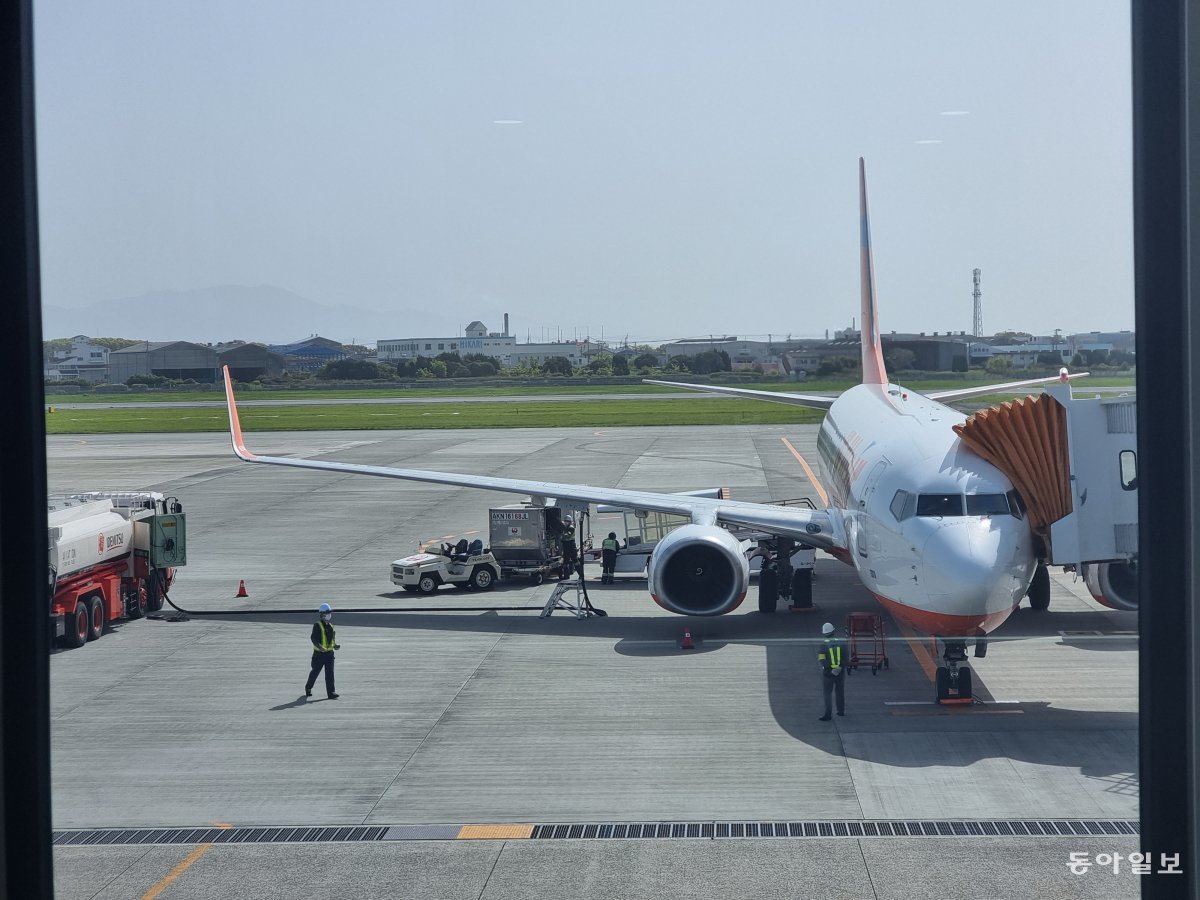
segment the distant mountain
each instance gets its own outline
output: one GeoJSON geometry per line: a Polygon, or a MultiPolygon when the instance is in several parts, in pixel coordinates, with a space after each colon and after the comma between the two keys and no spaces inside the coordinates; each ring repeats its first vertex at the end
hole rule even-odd
{"type": "MultiPolygon", "coordinates": [[[[274,285],[229,285],[185,291],[161,291],[74,308],[43,305],[43,337],[49,339],[78,335],[123,337],[153,341],[183,340],[211,344],[236,339],[269,343],[289,343],[314,334],[346,343],[373,344],[377,339],[457,335],[470,321],[423,310],[398,309],[387,313],[346,306],[324,305],[274,285]]],[[[498,331],[501,322],[489,325],[498,331]]]]}

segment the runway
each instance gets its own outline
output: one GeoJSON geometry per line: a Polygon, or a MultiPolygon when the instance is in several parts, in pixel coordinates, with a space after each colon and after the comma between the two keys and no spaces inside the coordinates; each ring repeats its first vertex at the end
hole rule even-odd
{"type": "MultiPolygon", "coordinates": [[[[430,538],[487,531],[487,507],[515,501],[510,495],[240,463],[223,435],[50,436],[47,446],[51,492],[151,489],[178,497],[188,514],[188,560],[171,597],[186,610],[256,612],[127,623],[78,650],[56,652],[51,660],[54,822],[62,840],[55,857],[60,897],[139,897],[198,852],[171,882],[169,897],[230,897],[338,896],[584,897],[589,896],[1138,896],[1137,878],[1098,871],[1076,877],[1066,867],[1069,852],[1130,852],[1138,839],[1113,824],[1138,821],[1136,615],[1105,610],[1068,576],[1054,576],[1050,611],[1019,610],[998,632],[986,658],[971,661],[982,703],[959,711],[935,707],[922,653],[887,620],[890,668],[849,678],[847,717],[822,724],[815,649],[821,623],[879,609],[848,568],[829,557],[818,558],[814,614],[758,614],[754,588],[740,611],[715,619],[682,619],[654,606],[641,579],[587,588],[607,619],[452,611],[469,605],[542,606],[555,586],[507,582],[490,594],[439,593],[447,613],[336,612],[338,701],[303,701],[312,618],[279,609],[429,607],[429,599],[392,590],[388,564],[430,538]],[[1091,822],[1083,828],[987,831],[984,823],[1091,822]],[[878,825],[932,822],[935,827],[881,834],[878,825]],[[694,652],[677,648],[685,624],[700,643],[694,652]],[[121,832],[140,832],[148,843],[124,844],[121,832]],[[830,826],[805,836],[805,822],[830,826]],[[251,596],[233,599],[240,579],[251,596]]],[[[321,456],[352,462],[658,490],[727,486],[744,501],[817,497],[783,439],[815,463],[815,426],[268,433],[247,437],[259,454],[321,456]]],[[[596,541],[623,521],[617,516],[592,520],[596,541]]]]}

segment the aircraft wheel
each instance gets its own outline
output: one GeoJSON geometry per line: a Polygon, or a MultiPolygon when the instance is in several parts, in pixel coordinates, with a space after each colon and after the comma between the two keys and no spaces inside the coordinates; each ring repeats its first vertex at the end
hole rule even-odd
{"type": "Polygon", "coordinates": [[[1047,567],[1043,564],[1039,563],[1036,568],[1027,595],[1029,599],[1031,609],[1038,610],[1047,610],[1050,602],[1050,579],[1047,567]]]}
{"type": "Polygon", "coordinates": [[[470,580],[470,586],[475,590],[482,591],[486,591],[494,587],[495,579],[495,572],[488,566],[482,565],[477,567],[472,573],[470,580]]]}
{"type": "Polygon", "coordinates": [[[417,587],[419,592],[425,594],[430,594],[435,592],[438,587],[438,580],[431,575],[425,575],[420,578],[417,587]]]}
{"type": "Polygon", "coordinates": [[[103,600],[98,596],[93,596],[90,601],[89,606],[89,616],[88,639],[95,640],[101,637],[104,631],[105,619],[103,600]]]}
{"type": "Polygon", "coordinates": [[[793,606],[806,609],[812,606],[812,569],[796,569],[793,574],[791,585],[791,602],[793,606]]]}
{"type": "Polygon", "coordinates": [[[77,603],[72,614],[68,616],[64,638],[64,642],[68,647],[77,648],[82,646],[88,640],[89,626],[89,615],[88,606],[82,600],[77,603]]]}
{"type": "Polygon", "coordinates": [[[935,679],[935,700],[940,703],[941,701],[949,698],[950,675],[948,667],[943,666],[937,668],[935,679]]]}
{"type": "Polygon", "coordinates": [[[972,686],[972,674],[970,669],[965,667],[958,668],[958,695],[959,699],[969,699],[973,697],[972,686]]]}
{"type": "Polygon", "coordinates": [[[773,614],[777,611],[778,599],[778,582],[776,573],[772,570],[762,569],[759,574],[758,596],[759,612],[765,614],[773,614]]]}

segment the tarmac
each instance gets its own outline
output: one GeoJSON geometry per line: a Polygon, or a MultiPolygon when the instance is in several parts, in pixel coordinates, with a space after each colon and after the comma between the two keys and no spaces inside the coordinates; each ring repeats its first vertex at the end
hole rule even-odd
{"type": "MultiPolygon", "coordinates": [[[[51,656],[56,895],[61,898],[188,897],[572,898],[577,897],[1135,897],[1140,888],[1126,861],[1072,874],[1069,855],[1137,852],[1137,615],[1104,609],[1070,575],[1054,574],[1050,610],[1019,609],[995,635],[986,657],[972,660],[978,703],[958,709],[934,706],[929,643],[899,630],[843,564],[819,554],[814,585],[815,613],[758,613],[755,586],[735,614],[711,619],[681,618],[658,609],[638,577],[600,585],[598,567],[588,566],[587,594],[607,617],[539,616],[556,583],[504,582],[490,593],[405,594],[390,584],[390,562],[442,537],[487,537],[487,508],[520,500],[513,495],[246,464],[235,459],[223,434],[48,437],[50,491],[155,490],[178,497],[187,514],[188,563],[177,579],[165,617],[117,624],[98,641],[51,656]],[[842,624],[851,611],[882,614],[889,666],[850,675],[846,716],[824,723],[815,650],[822,621],[842,624]],[[303,697],[315,607],[331,602],[339,641],[336,700],[303,697]],[[685,626],[698,646],[679,648],[685,626]]],[[[729,486],[737,500],[816,498],[786,440],[815,466],[815,426],[790,426],[271,433],[246,435],[251,451],[371,464],[660,490],[729,486]]],[[[624,520],[611,514],[591,519],[595,543],[624,520]]]]}

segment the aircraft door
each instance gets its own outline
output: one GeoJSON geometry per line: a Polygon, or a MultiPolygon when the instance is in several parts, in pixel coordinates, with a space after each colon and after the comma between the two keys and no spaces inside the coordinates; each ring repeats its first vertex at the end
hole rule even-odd
{"type": "Polygon", "coordinates": [[[886,458],[881,458],[872,468],[864,482],[859,501],[857,513],[858,525],[855,543],[856,550],[860,557],[868,558],[874,553],[878,553],[882,548],[878,531],[879,526],[871,512],[871,501],[883,472],[887,469],[889,462],[886,458]]]}

